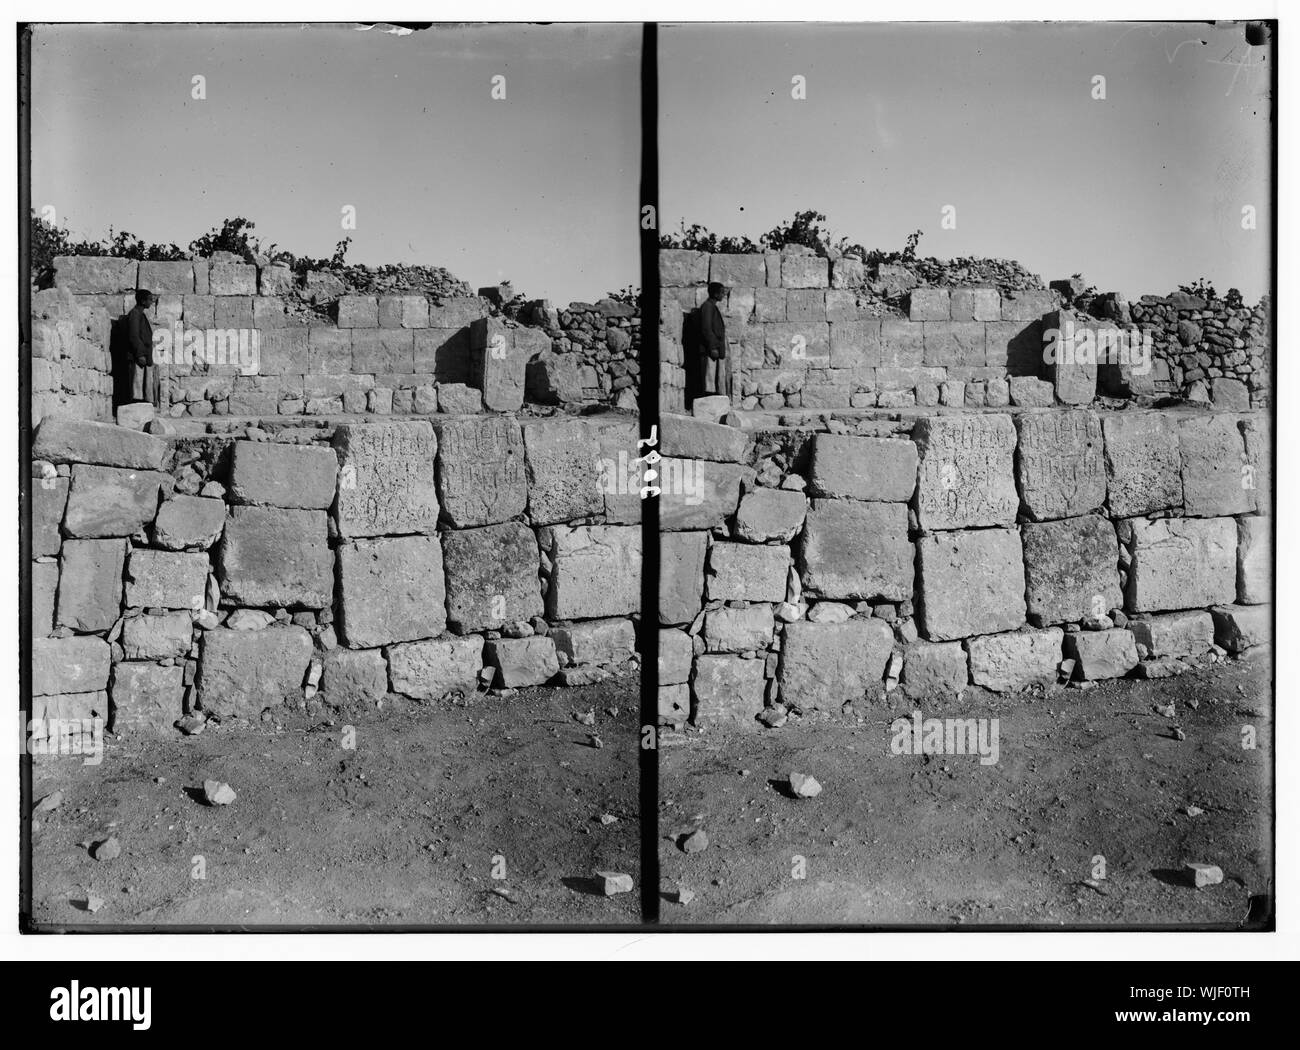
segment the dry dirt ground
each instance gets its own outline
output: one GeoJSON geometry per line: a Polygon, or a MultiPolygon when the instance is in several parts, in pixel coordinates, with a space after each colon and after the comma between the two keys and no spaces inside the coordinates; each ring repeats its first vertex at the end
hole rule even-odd
{"type": "Polygon", "coordinates": [[[578,688],[526,689],[501,698],[484,694],[422,707],[410,703],[377,711],[283,715],[280,724],[209,726],[200,735],[159,740],[109,739],[103,762],[92,767],[70,757],[35,761],[33,799],[61,788],[65,797],[58,809],[38,815],[33,850],[33,918],[38,927],[55,931],[71,926],[244,926],[293,925],[631,924],[640,922],[637,735],[639,683],[634,676],[578,688]],[[634,891],[606,898],[593,883],[597,869],[632,874],[634,891]],[[238,795],[233,805],[205,805],[200,791],[205,778],[228,782],[238,795]],[[123,851],[113,860],[93,860],[88,844],[113,835],[123,851]],[[572,715],[594,710],[594,728],[578,723],[572,715]],[[355,725],[355,748],[343,747],[344,728],[355,725]],[[91,896],[104,901],[97,911],[85,910],[91,896]],[[604,746],[590,745],[593,731],[604,746]]]}
{"type": "Polygon", "coordinates": [[[1119,926],[1257,928],[1270,918],[1272,859],[1272,792],[1271,659],[1266,650],[1255,650],[1243,659],[1156,681],[1112,681],[1087,691],[1064,689],[1002,697],[971,687],[960,706],[921,705],[925,716],[997,717],[1000,725],[1000,761],[983,766],[975,756],[894,756],[889,723],[914,709],[901,697],[861,709],[862,723],[844,715],[790,722],[785,728],[667,734],[660,751],[661,890],[684,886],[696,895],[684,906],[662,893],[661,922],[679,924],[760,924],[1090,927],[1119,926]],[[1197,890],[1184,883],[1181,870],[1187,861],[1220,865],[1223,884],[1197,890]],[[791,770],[814,775],[824,789],[815,799],[796,799],[785,786],[791,770]],[[711,842],[704,851],[686,854],[680,838],[702,826],[711,842]],[[1242,749],[1244,725],[1256,727],[1257,749],[1242,749]],[[1089,885],[1097,856],[1104,858],[1106,878],[1089,885]],[[1175,719],[1152,710],[1173,702],[1175,719]],[[806,877],[794,878],[800,857],[806,877]]]}

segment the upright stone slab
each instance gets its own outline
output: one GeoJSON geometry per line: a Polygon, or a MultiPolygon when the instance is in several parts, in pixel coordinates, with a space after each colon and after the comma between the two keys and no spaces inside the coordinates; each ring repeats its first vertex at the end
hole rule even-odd
{"type": "Polygon", "coordinates": [[[1180,447],[1177,431],[1166,415],[1158,412],[1107,413],[1103,419],[1109,507],[1113,517],[1122,518],[1181,508],[1183,500],[1180,447]]]}
{"type": "Polygon", "coordinates": [[[369,648],[436,636],[446,628],[446,598],[442,552],[438,536],[409,536],[403,537],[352,541],[339,546],[340,624],[341,638],[351,648],[369,648]]]}
{"type": "Polygon", "coordinates": [[[528,423],[523,429],[527,463],[528,491],[528,513],[534,525],[547,525],[599,514],[604,510],[604,494],[601,488],[600,447],[597,432],[588,420],[563,417],[528,423]]]}
{"type": "Polygon", "coordinates": [[[483,638],[477,634],[462,638],[450,637],[392,645],[387,651],[393,691],[416,699],[436,700],[454,691],[472,693],[477,689],[479,672],[483,666],[483,638]]]}
{"type": "Polygon", "coordinates": [[[745,659],[729,654],[701,655],[696,661],[692,684],[694,699],[693,722],[698,726],[731,726],[739,728],[758,728],[756,718],[764,706],[765,681],[763,659],[745,659]]]}
{"type": "Polygon", "coordinates": [[[199,702],[204,710],[221,718],[241,717],[255,722],[264,710],[302,700],[306,673],[313,654],[311,635],[300,626],[276,626],[256,631],[237,631],[220,628],[202,633],[201,656],[196,682],[199,702]]]}
{"type": "Polygon", "coordinates": [[[372,424],[350,424],[338,426],[333,441],[338,458],[338,522],[340,535],[345,538],[434,533],[440,512],[435,471],[438,441],[431,424],[423,419],[372,424]]]}
{"type": "Polygon", "coordinates": [[[1045,375],[1054,385],[1056,398],[1063,403],[1073,405],[1088,405],[1097,395],[1098,369],[1095,348],[1091,353],[1073,338],[1066,338],[1067,326],[1072,333],[1077,327],[1075,319],[1066,311],[1051,311],[1043,319],[1047,337],[1044,344],[1045,362],[1045,375]]]}
{"type": "Polygon", "coordinates": [[[31,487],[32,523],[32,557],[39,557],[59,554],[62,542],[60,529],[68,497],[69,479],[64,476],[33,480],[31,487]]]}
{"type": "Polygon", "coordinates": [[[45,637],[52,633],[55,625],[56,609],[56,598],[59,580],[59,566],[57,562],[37,562],[32,565],[32,625],[33,637],[45,637]]]}
{"type": "Polygon", "coordinates": [[[229,499],[234,503],[272,506],[295,509],[328,509],[333,502],[338,471],[338,461],[333,451],[327,448],[266,442],[235,441],[232,448],[229,499]]]}
{"type": "Polygon", "coordinates": [[[661,624],[683,624],[692,621],[701,608],[704,582],[704,567],[709,535],[705,532],[666,532],[659,535],[660,561],[659,602],[659,616],[661,624]]]}
{"type": "Polygon", "coordinates": [[[917,496],[917,509],[920,526],[927,530],[961,529],[1014,523],[1019,504],[1012,467],[1017,435],[1010,417],[1004,414],[935,416],[918,420],[911,433],[920,455],[920,473],[917,496]]]}
{"type": "Polygon", "coordinates": [[[64,521],[64,531],[71,536],[81,538],[126,537],[137,533],[154,520],[161,492],[172,484],[171,477],[158,471],[142,471],[82,464],[75,464],[72,471],[72,479],[64,521]]]}
{"type": "Polygon", "coordinates": [[[918,539],[920,590],[918,597],[918,620],[922,634],[930,640],[941,641],[1011,630],[1025,623],[1025,580],[1020,536],[1015,530],[991,529],[960,532],[932,533],[918,539]]]}
{"type": "Polygon", "coordinates": [[[875,700],[894,644],[892,629],[881,620],[873,618],[855,618],[839,624],[790,623],[785,628],[780,660],[779,677],[781,698],[784,703],[806,709],[838,709],[844,702],[859,701],[868,695],[875,700]]]}
{"type": "Polygon", "coordinates": [[[1272,518],[1259,516],[1247,516],[1238,518],[1237,584],[1237,602],[1246,605],[1267,603],[1271,600],[1273,577],[1273,565],[1271,532],[1272,518]]]}
{"type": "Polygon", "coordinates": [[[57,608],[57,624],[79,633],[86,633],[110,630],[120,614],[123,589],[123,572],[126,544],[122,539],[92,540],[70,540],[63,545],[57,608]]]}
{"type": "Polygon", "coordinates": [[[1131,558],[1127,591],[1127,610],[1137,613],[1202,607],[1232,603],[1236,593],[1236,560],[1237,526],[1233,518],[1136,520],[1132,522],[1131,558]]]}
{"type": "Polygon", "coordinates": [[[965,644],[969,654],[972,683],[996,692],[1020,691],[1034,684],[1050,685],[1056,683],[1062,655],[1063,630],[1054,627],[1043,630],[1023,630],[971,638],[965,644]]]}
{"type": "Polygon", "coordinates": [[[1178,431],[1182,468],[1183,501],[1185,514],[1198,517],[1215,517],[1249,512],[1253,505],[1252,494],[1246,486],[1242,468],[1245,457],[1245,447],[1237,416],[1225,413],[1210,415],[1199,415],[1183,419],[1179,422],[1178,431]]]}
{"type": "Polygon", "coordinates": [[[183,667],[179,665],[165,666],[150,662],[120,662],[114,665],[109,693],[111,705],[111,730],[118,736],[140,734],[170,736],[174,735],[173,724],[183,716],[183,667]]]}
{"type": "Polygon", "coordinates": [[[129,552],[125,567],[126,585],[124,603],[128,608],[150,608],[200,610],[204,608],[209,574],[209,560],[205,553],[169,552],[133,547],[129,552]]]}
{"type": "Polygon", "coordinates": [[[1024,413],[1017,417],[1018,445],[1016,460],[1016,476],[1023,505],[1031,520],[1042,521],[1077,516],[1102,507],[1106,498],[1106,474],[1101,423],[1093,411],[1080,410],[1024,413]]]}
{"type": "Polygon", "coordinates": [[[334,557],[328,543],[326,512],[254,506],[235,506],[230,509],[216,561],[223,596],[238,604],[257,607],[290,607],[316,609],[330,607],[333,591],[334,557]]]}
{"type": "Polygon", "coordinates": [[[679,630],[661,630],[658,634],[658,680],[660,687],[684,684],[689,682],[694,659],[693,643],[692,638],[687,632],[679,630]]]}
{"type": "Polygon", "coordinates": [[[873,501],[908,502],[917,486],[918,449],[910,440],[855,437],[819,433],[814,436],[809,485],[812,495],[873,501]]]}
{"type": "Polygon", "coordinates": [[[539,581],[539,555],[536,537],[531,529],[519,522],[506,522],[479,528],[448,531],[442,534],[443,555],[446,581],[447,622],[453,632],[462,633],[489,629],[498,630],[506,623],[527,620],[543,614],[543,603],[539,581]]]}
{"type": "Polygon", "coordinates": [[[517,344],[517,330],[508,328],[495,318],[481,318],[472,322],[470,330],[471,364],[471,382],[483,392],[483,401],[486,408],[492,411],[516,411],[522,406],[524,393],[528,352],[526,346],[517,344]]]}
{"type": "Polygon", "coordinates": [[[544,528],[539,535],[542,547],[553,564],[545,603],[547,620],[575,620],[628,615],[640,610],[641,549],[640,528],[636,526],[557,526],[544,528]]]}
{"type": "Polygon", "coordinates": [[[710,600],[740,600],[752,602],[781,602],[785,600],[787,578],[790,565],[790,556],[785,546],[717,542],[711,547],[707,595],[710,600]]]}
{"type": "Polygon", "coordinates": [[[908,537],[907,505],[900,503],[870,503],[851,500],[813,499],[807,515],[799,556],[803,586],[811,596],[829,599],[881,599],[899,601],[911,598],[914,584],[914,548],[908,537]]]}
{"type": "Polygon", "coordinates": [[[1119,548],[1114,527],[1109,520],[1099,515],[1085,515],[1051,522],[1025,524],[1021,532],[1024,554],[1028,620],[1035,626],[1074,622],[1104,615],[1123,604],[1118,573],[1119,548]]]}
{"type": "Polygon", "coordinates": [[[438,461],[437,488],[443,520],[457,529],[500,523],[524,512],[528,496],[523,435],[518,422],[509,416],[486,416],[439,420],[435,425],[438,436],[438,461]]]}

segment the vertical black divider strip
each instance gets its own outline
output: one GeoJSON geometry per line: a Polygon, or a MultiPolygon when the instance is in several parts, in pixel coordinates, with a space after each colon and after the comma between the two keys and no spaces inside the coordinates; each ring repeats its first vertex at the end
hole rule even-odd
{"type": "Polygon", "coordinates": [[[32,910],[32,850],[31,829],[32,757],[28,750],[26,732],[32,708],[31,672],[32,660],[31,463],[31,303],[30,186],[31,26],[19,23],[17,27],[17,65],[18,111],[17,129],[18,185],[18,310],[19,340],[17,393],[18,423],[18,508],[19,598],[18,611],[19,637],[18,660],[22,752],[19,762],[20,787],[19,926],[23,931],[29,930],[32,910]]]}
{"type": "MultiPolygon", "coordinates": [[[[641,298],[639,433],[644,441],[658,435],[659,398],[658,141],[657,25],[648,22],[643,28],[641,63],[641,166],[638,222],[640,234],[641,298]],[[654,222],[645,222],[646,208],[651,208],[654,222]]],[[[641,500],[642,569],[640,638],[641,666],[641,730],[638,741],[640,801],[640,879],[643,922],[656,923],[659,917],[658,813],[658,748],[645,746],[648,731],[657,735],[658,711],[658,679],[659,501],[656,495],[641,500]]],[[[638,456],[658,447],[647,444],[638,449],[638,456]]]]}

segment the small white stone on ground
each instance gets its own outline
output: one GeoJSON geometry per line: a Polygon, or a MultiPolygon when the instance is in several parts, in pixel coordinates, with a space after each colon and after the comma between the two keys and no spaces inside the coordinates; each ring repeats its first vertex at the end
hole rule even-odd
{"type": "Polygon", "coordinates": [[[1186,869],[1190,874],[1193,884],[1197,889],[1222,883],[1224,878],[1223,870],[1216,865],[1194,862],[1190,862],[1186,865],[1186,869]]]}
{"type": "Polygon", "coordinates": [[[633,888],[633,880],[631,875],[620,873],[604,871],[596,871],[596,878],[600,881],[604,895],[611,896],[621,893],[631,892],[633,888]]]}
{"type": "Polygon", "coordinates": [[[234,802],[237,796],[234,790],[226,783],[210,779],[203,782],[204,797],[208,804],[213,806],[228,805],[234,802]]]}
{"type": "Polygon", "coordinates": [[[810,798],[819,795],[822,790],[822,786],[814,777],[797,772],[792,772],[789,776],[789,784],[795,795],[802,798],[810,798]]]}

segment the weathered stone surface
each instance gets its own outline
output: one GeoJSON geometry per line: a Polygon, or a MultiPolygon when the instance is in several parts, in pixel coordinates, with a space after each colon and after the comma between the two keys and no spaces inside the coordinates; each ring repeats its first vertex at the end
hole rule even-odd
{"type": "Polygon", "coordinates": [[[551,620],[572,620],[626,615],[639,611],[642,552],[639,526],[570,526],[558,525],[543,529],[539,538],[553,565],[545,604],[547,618],[551,620]]]}
{"type": "Polygon", "coordinates": [[[138,734],[172,735],[173,723],[183,715],[183,668],[179,665],[163,666],[150,662],[142,663],[120,662],[114,665],[110,690],[112,732],[119,735],[138,734]]]}
{"type": "Polygon", "coordinates": [[[909,318],[914,321],[928,321],[947,320],[951,317],[949,289],[940,287],[920,287],[913,289],[909,297],[909,318]]]}
{"type": "Polygon", "coordinates": [[[781,285],[788,289],[826,288],[829,284],[829,264],[826,258],[810,254],[792,254],[783,252],[781,256],[781,285]]]}
{"type": "Polygon", "coordinates": [[[128,536],[135,534],[154,519],[157,511],[160,492],[172,483],[169,475],[153,471],[140,471],[83,464],[75,464],[72,470],[72,479],[64,521],[64,529],[68,535],[81,538],[128,536]]]}
{"type": "Polygon", "coordinates": [[[689,685],[683,684],[660,684],[658,691],[658,724],[681,727],[689,720],[691,708],[690,689],[689,685]]]}
{"type": "Polygon", "coordinates": [[[506,415],[439,420],[435,425],[438,436],[438,460],[437,489],[443,520],[457,529],[498,523],[523,513],[528,497],[526,476],[524,439],[518,422],[506,415]]]}
{"type": "MultiPolygon", "coordinates": [[[[689,681],[693,660],[693,639],[687,632],[679,630],[661,630],[658,635],[658,682],[660,687],[685,684],[689,681]]],[[[689,715],[689,699],[685,709],[689,715]]]]}
{"type": "Polygon", "coordinates": [[[303,699],[304,679],[313,654],[312,639],[305,629],[295,626],[277,626],[259,631],[233,631],[222,628],[203,632],[197,683],[198,699],[203,709],[221,718],[240,717],[255,721],[263,710],[303,699]]]}
{"type": "Polygon", "coordinates": [[[328,509],[333,502],[338,472],[338,461],[333,451],[327,448],[266,442],[235,441],[232,448],[230,502],[302,509],[328,509]]]}
{"type": "Polygon", "coordinates": [[[912,435],[920,456],[917,508],[920,527],[929,530],[954,529],[1014,523],[1019,504],[1012,467],[1017,434],[1009,416],[1001,414],[950,416],[924,417],[915,424],[912,435]]]}
{"type": "Polygon", "coordinates": [[[741,600],[753,602],[782,602],[785,598],[786,584],[790,561],[788,550],[783,546],[717,542],[711,547],[707,585],[707,597],[712,600],[741,600]]]}
{"type": "Polygon", "coordinates": [[[142,548],[132,548],[128,554],[125,573],[127,581],[124,604],[130,608],[157,607],[167,609],[199,610],[204,608],[209,572],[209,561],[206,554],[159,551],[142,548]]]}
{"type": "Polygon", "coordinates": [[[1233,518],[1136,520],[1132,522],[1132,552],[1127,591],[1127,609],[1135,613],[1201,607],[1231,603],[1236,594],[1236,563],[1237,525],[1233,518]]]}
{"type": "Polygon", "coordinates": [[[917,543],[920,571],[920,593],[918,597],[918,622],[923,635],[931,640],[941,641],[1011,630],[1025,623],[1025,582],[1020,535],[1013,530],[991,529],[965,532],[932,533],[921,537],[917,543]]]}
{"type": "Polygon", "coordinates": [[[807,510],[807,501],[802,492],[760,487],[755,487],[742,496],[737,512],[735,533],[738,537],[751,543],[763,543],[773,539],[787,544],[798,532],[803,525],[807,510]]]}
{"type": "MultiPolygon", "coordinates": [[[[322,688],[331,701],[345,703],[351,701],[375,702],[382,699],[388,692],[388,665],[381,650],[337,648],[327,653],[323,662],[322,688]]],[[[476,637],[475,644],[481,644],[476,637]]],[[[423,643],[406,643],[416,645],[423,643]]]]}
{"type": "Polygon", "coordinates": [[[226,522],[226,508],[224,500],[183,495],[177,495],[161,504],[156,517],[153,532],[155,545],[166,550],[207,549],[220,537],[226,522]]]}
{"type": "Polygon", "coordinates": [[[774,622],[771,605],[758,604],[742,608],[722,607],[709,610],[706,614],[703,633],[707,652],[737,652],[766,649],[772,642],[774,622]]]}
{"type": "Polygon", "coordinates": [[[59,580],[59,565],[54,562],[32,564],[32,623],[33,637],[45,637],[51,633],[55,625],[56,599],[59,580]]]}
{"type": "Polygon", "coordinates": [[[483,411],[483,400],[481,391],[465,384],[440,382],[438,386],[438,404],[440,413],[458,415],[479,413],[483,411]]]}
{"type": "Polygon", "coordinates": [[[660,555],[659,609],[660,622],[664,624],[678,624],[690,622],[701,609],[704,580],[704,569],[708,540],[707,532],[672,532],[659,535],[660,555]]]}
{"type": "Polygon", "coordinates": [[[1267,411],[1241,417],[1241,429],[1245,443],[1247,461],[1242,470],[1243,481],[1250,496],[1252,509],[1259,514],[1271,514],[1273,502],[1272,469],[1273,452],[1272,447],[1271,420],[1267,411]]]}
{"type": "Polygon", "coordinates": [[[423,419],[375,424],[350,424],[337,427],[333,441],[338,458],[338,518],[340,535],[348,538],[408,534],[425,534],[435,532],[440,511],[435,473],[438,439],[431,424],[423,419]]]}
{"type": "Polygon", "coordinates": [[[608,618],[552,627],[548,635],[554,642],[557,653],[567,656],[572,665],[595,665],[619,663],[629,658],[636,649],[636,631],[631,620],[624,618],[608,618]]]}
{"type": "Polygon", "coordinates": [[[1134,635],[1124,627],[1098,631],[1081,631],[1065,635],[1065,654],[1076,661],[1073,675],[1083,680],[1097,680],[1123,677],[1139,663],[1134,635]]]}
{"type": "MultiPolygon", "coordinates": [[[[761,254],[715,253],[708,257],[709,267],[707,280],[721,283],[730,288],[752,288],[766,285],[766,267],[764,258],[761,254]]],[[[694,262],[694,270],[689,272],[698,272],[698,264],[694,262]]],[[[683,284],[699,283],[694,281],[683,281],[683,284]]]]}
{"type": "Polygon", "coordinates": [[[799,554],[803,586],[811,596],[832,599],[863,599],[880,598],[897,601],[911,598],[914,581],[914,549],[908,538],[907,506],[900,503],[870,503],[848,500],[814,499],[810,504],[799,554]]]}
{"type": "Polygon", "coordinates": [[[838,709],[844,702],[861,700],[869,692],[873,700],[880,686],[893,646],[893,632],[883,620],[858,618],[839,624],[792,623],[785,627],[779,669],[780,692],[783,702],[805,709],[838,709]]]}
{"type": "Polygon", "coordinates": [[[126,544],[122,539],[93,540],[69,540],[63,544],[57,611],[57,623],[80,633],[105,631],[112,627],[120,612],[123,586],[122,581],[126,544]]]}
{"type": "Polygon", "coordinates": [[[528,423],[523,429],[528,481],[528,513],[534,525],[547,525],[602,513],[604,506],[604,494],[601,488],[600,446],[595,428],[585,419],[557,418],[528,423]]]}
{"type": "Polygon", "coordinates": [[[111,658],[109,645],[100,637],[93,635],[59,638],[34,638],[32,644],[32,696],[72,694],[100,691],[107,688],[111,658]]]}
{"type": "Polygon", "coordinates": [[[124,622],[121,638],[121,644],[127,660],[158,660],[185,656],[190,648],[193,630],[190,612],[177,611],[156,615],[144,615],[129,617],[124,622]]]}
{"type": "Polygon", "coordinates": [[[1036,377],[1024,376],[1008,376],[1009,396],[1012,404],[1019,407],[1051,407],[1054,402],[1054,390],[1052,384],[1036,377]]]}
{"type": "Polygon", "coordinates": [[[446,626],[446,598],[442,549],[437,536],[413,536],[353,541],[339,546],[340,618],[341,637],[350,648],[371,648],[392,643],[433,637],[443,633],[446,626]]]}
{"type": "Polygon", "coordinates": [[[949,698],[966,687],[968,680],[967,654],[961,642],[934,642],[918,639],[909,644],[905,651],[902,681],[911,697],[940,697],[949,698]]]}
{"type": "Polygon", "coordinates": [[[663,413],[660,418],[660,455],[678,458],[736,463],[744,460],[751,439],[744,430],[718,423],[679,414],[663,413]]]}
{"type": "Polygon", "coordinates": [[[539,578],[539,555],[536,537],[531,529],[519,522],[506,522],[501,524],[442,533],[442,543],[446,582],[447,623],[452,630],[459,633],[499,628],[511,621],[527,620],[544,613],[539,578]]]}
{"type": "Polygon", "coordinates": [[[100,256],[59,256],[54,259],[55,286],[77,294],[128,292],[146,285],[137,285],[139,263],[135,259],[100,256]]]}
{"type": "Polygon", "coordinates": [[[741,465],[665,457],[661,461],[660,529],[666,531],[710,529],[735,513],[739,503],[742,485],[751,486],[756,472],[752,468],[741,465]]]}
{"type": "Polygon", "coordinates": [[[1181,507],[1183,498],[1180,449],[1177,430],[1167,417],[1157,412],[1126,412],[1105,415],[1103,427],[1108,484],[1108,503],[1113,517],[1129,517],[1181,507]]]}
{"type": "Polygon", "coordinates": [[[327,514],[321,511],[251,506],[231,506],[221,543],[217,549],[217,568],[224,596],[242,605],[323,608],[331,605],[334,559],[327,540],[327,514]]]}
{"type": "Polygon", "coordinates": [[[69,479],[61,476],[46,479],[34,480],[31,487],[32,521],[32,557],[55,555],[59,553],[62,541],[60,530],[68,497],[69,479]]]}
{"type": "Polygon", "coordinates": [[[1088,405],[1097,396],[1098,366],[1095,352],[1089,353],[1084,345],[1076,341],[1079,335],[1077,329],[1096,329],[1090,325],[1079,325],[1076,319],[1066,311],[1053,311],[1044,318],[1045,333],[1044,352],[1045,368],[1044,375],[1053,383],[1056,398],[1063,403],[1073,405],[1088,405]]]}
{"type": "Polygon", "coordinates": [[[660,282],[663,287],[689,286],[707,284],[709,277],[710,257],[708,253],[682,249],[665,249],[658,252],[658,262],[660,282]]]}
{"type": "Polygon", "coordinates": [[[1022,526],[1021,534],[1024,554],[1028,620],[1035,626],[1074,622],[1103,615],[1123,604],[1118,574],[1119,549],[1114,526],[1100,514],[1084,516],[1022,526]]]}
{"type": "Polygon", "coordinates": [[[971,638],[965,644],[969,652],[971,679],[975,684],[997,692],[1019,691],[1033,684],[1053,684],[1057,681],[1058,666],[1061,662],[1063,630],[1054,627],[1042,630],[1023,630],[971,638]]]}
{"type": "Polygon", "coordinates": [[[560,670],[554,642],[549,636],[533,636],[528,638],[488,640],[484,646],[485,665],[497,668],[496,684],[507,689],[545,684],[560,670]]]}
{"type": "Polygon", "coordinates": [[[1202,610],[1176,612],[1151,616],[1144,619],[1131,619],[1126,626],[1132,633],[1137,643],[1145,645],[1152,658],[1198,656],[1209,650],[1214,643],[1214,623],[1210,613],[1202,610]]]}
{"type": "Polygon", "coordinates": [[[910,500],[917,483],[918,453],[915,445],[910,440],[866,438],[818,433],[814,439],[808,490],[813,495],[875,501],[905,502],[910,500]]]}
{"type": "Polygon", "coordinates": [[[764,661],[755,659],[745,659],[729,654],[701,655],[696,661],[692,684],[694,699],[693,722],[698,726],[731,725],[740,727],[759,728],[755,718],[763,708],[765,687],[764,661]]]}
{"type": "Polygon", "coordinates": [[[1222,414],[1200,415],[1182,419],[1177,427],[1182,467],[1183,508],[1188,516],[1209,517],[1245,513],[1252,509],[1251,493],[1243,483],[1243,463],[1245,448],[1236,415],[1222,414]]]}
{"type": "Polygon", "coordinates": [[[1214,624],[1215,643],[1230,652],[1235,654],[1257,645],[1268,643],[1272,636],[1271,616],[1272,608],[1266,605],[1243,606],[1239,605],[1214,606],[1211,610],[1214,624]]]}
{"type": "Polygon", "coordinates": [[[483,639],[478,634],[461,638],[449,637],[390,646],[387,651],[393,691],[416,699],[435,700],[455,690],[470,694],[477,689],[479,671],[483,666],[483,639]]]}
{"type": "Polygon", "coordinates": [[[1029,518],[1038,521],[1077,516],[1102,507],[1106,498],[1106,473],[1101,423],[1093,411],[1078,410],[1021,414],[1016,420],[1019,440],[1016,461],[1016,475],[1022,502],[1029,518]]]}
{"type": "Polygon", "coordinates": [[[1272,518],[1258,516],[1247,516],[1238,519],[1237,580],[1237,603],[1246,605],[1267,603],[1271,600],[1273,573],[1272,542],[1271,535],[1272,518]]]}
{"type": "Polygon", "coordinates": [[[529,355],[529,344],[521,342],[521,333],[527,333],[525,329],[509,329],[495,318],[482,318],[472,322],[470,329],[471,363],[471,382],[483,392],[483,401],[486,408],[493,411],[517,411],[522,405],[525,388],[526,368],[529,355]]]}
{"type": "Polygon", "coordinates": [[[606,523],[613,524],[640,523],[642,514],[641,488],[645,466],[636,462],[638,455],[638,431],[636,418],[627,414],[613,413],[590,418],[598,446],[598,486],[603,498],[603,507],[606,523]]]}
{"type": "Polygon", "coordinates": [[[253,296],[257,294],[257,269],[255,265],[236,262],[223,262],[211,261],[208,268],[208,283],[209,293],[215,296],[253,296]]]}

